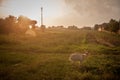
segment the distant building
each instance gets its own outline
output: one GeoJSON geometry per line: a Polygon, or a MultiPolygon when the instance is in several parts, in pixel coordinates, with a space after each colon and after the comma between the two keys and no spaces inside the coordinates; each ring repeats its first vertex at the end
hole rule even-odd
{"type": "Polygon", "coordinates": [[[98,31],[101,31],[99,32],[104,31],[104,27],[100,26],[99,25],[98,31]]]}

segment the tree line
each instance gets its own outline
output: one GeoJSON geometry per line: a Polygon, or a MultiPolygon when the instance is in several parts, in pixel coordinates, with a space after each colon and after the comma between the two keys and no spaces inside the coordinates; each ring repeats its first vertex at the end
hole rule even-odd
{"type": "Polygon", "coordinates": [[[28,26],[32,26],[32,28],[33,28],[37,27],[34,25],[38,23],[37,22],[36,20],[32,20],[27,17],[23,16],[22,15],[18,17],[18,18],[11,15],[7,16],[9,17],[4,18],[0,18],[0,34],[4,34],[15,33],[25,33],[25,31],[30,27],[28,26]]]}
{"type": "MultiPolygon", "coordinates": [[[[37,22],[36,20],[32,20],[29,18],[25,16],[21,15],[17,18],[17,17],[10,15],[9,16],[4,18],[0,18],[0,34],[5,34],[14,33],[18,33],[22,34],[23,33],[24,34],[29,28],[30,27],[33,29],[38,28],[38,26],[36,26],[37,22]]],[[[53,29],[58,29],[56,28],[60,29],[65,27],[63,26],[54,26],[50,27],[47,27],[53,29]]],[[[74,25],[72,26],[68,26],[68,29],[74,29],[72,30],[78,29],[78,27],[74,25]]],[[[40,28],[41,31],[44,32],[46,28],[46,26],[45,25],[41,25],[40,28]]]]}
{"type": "Polygon", "coordinates": [[[94,26],[95,31],[96,29],[97,31],[100,27],[103,31],[104,30],[111,32],[118,33],[120,29],[120,19],[119,21],[112,19],[107,23],[97,24],[94,26]]]}
{"type": "MultiPolygon", "coordinates": [[[[31,28],[34,29],[39,26],[36,26],[37,22],[36,20],[32,20],[29,18],[25,16],[22,16],[22,15],[18,17],[18,18],[11,15],[8,15],[10,16],[4,18],[0,18],[0,34],[5,34],[14,33],[18,33],[22,34],[23,32],[23,35],[26,31],[27,30],[28,30],[31,25],[31,28]]],[[[120,19],[119,21],[112,19],[107,23],[97,24],[94,25],[94,30],[98,30],[100,28],[104,30],[116,33],[118,33],[120,29],[120,19]]],[[[73,25],[74,26],[68,26],[67,30],[68,29],[77,30],[79,29],[77,26],[73,25]]],[[[57,29],[55,28],[60,29],[65,27],[63,26],[55,26],[49,27],[51,26],[47,27],[51,29],[57,29]]],[[[47,26],[43,25],[41,27],[40,25],[40,29],[42,30],[43,33],[44,31],[46,27],[47,26]]],[[[80,29],[89,30],[92,30],[92,28],[90,27],[84,27],[80,29]]]]}

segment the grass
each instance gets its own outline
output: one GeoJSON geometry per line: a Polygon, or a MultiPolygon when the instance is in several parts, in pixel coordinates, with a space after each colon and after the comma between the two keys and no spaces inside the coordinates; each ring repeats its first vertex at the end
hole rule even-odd
{"type": "Polygon", "coordinates": [[[37,37],[32,37],[25,35],[16,34],[4,35],[0,35],[0,79],[3,80],[119,80],[120,70],[120,58],[119,60],[120,54],[120,36],[118,35],[108,33],[92,31],[93,30],[66,30],[68,29],[62,30],[56,30],[48,29],[43,33],[38,30],[36,31],[37,35],[37,37]],[[90,51],[90,55],[83,63],[79,64],[72,63],[68,60],[71,53],[76,52],[84,52],[84,50],[90,51]]]}

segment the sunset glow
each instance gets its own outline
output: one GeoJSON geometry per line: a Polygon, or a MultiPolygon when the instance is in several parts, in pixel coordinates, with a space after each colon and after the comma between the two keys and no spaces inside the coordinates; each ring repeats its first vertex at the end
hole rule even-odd
{"type": "Polygon", "coordinates": [[[0,0],[0,80],[120,80],[120,0],[0,0]]]}

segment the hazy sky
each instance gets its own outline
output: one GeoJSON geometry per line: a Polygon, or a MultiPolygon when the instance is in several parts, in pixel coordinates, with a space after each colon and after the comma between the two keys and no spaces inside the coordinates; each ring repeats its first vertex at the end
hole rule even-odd
{"type": "MultiPolygon", "coordinates": [[[[29,18],[37,20],[39,23],[40,21],[40,11],[41,5],[44,9],[43,8],[44,18],[44,23],[46,26],[50,26],[55,25],[55,26],[60,25],[67,26],[71,25],[75,25],[79,27],[88,26],[92,26],[97,23],[99,24],[100,23],[107,22],[112,18],[118,20],[120,19],[120,0],[0,0],[0,17],[11,15],[13,15],[17,17],[20,15],[23,15],[29,17],[29,18]]],[[[40,23],[37,24],[40,25],[40,23]]]]}

